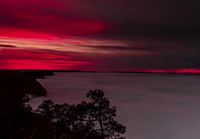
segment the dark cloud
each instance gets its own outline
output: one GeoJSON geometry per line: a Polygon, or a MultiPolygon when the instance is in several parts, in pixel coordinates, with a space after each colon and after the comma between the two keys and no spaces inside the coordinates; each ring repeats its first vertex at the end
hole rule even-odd
{"type": "MultiPolygon", "coordinates": [[[[87,2],[79,0],[72,2],[68,4],[74,8],[73,12],[84,17],[102,20],[114,25],[109,28],[106,33],[113,35],[140,37],[155,37],[170,38],[195,37],[199,36],[199,29],[200,18],[198,13],[200,12],[198,5],[200,4],[200,2],[195,0],[187,1],[161,0],[162,1],[153,0],[149,1],[145,0],[117,0],[115,1],[111,0],[107,1],[89,0],[87,2]]],[[[63,2],[68,2],[63,0],[63,2]]]]}
{"type": "Polygon", "coordinates": [[[16,48],[16,46],[10,45],[8,45],[0,44],[0,48],[16,48]]]}
{"type": "Polygon", "coordinates": [[[153,51],[153,49],[148,47],[149,48],[142,47],[138,47],[124,46],[109,46],[105,45],[103,46],[97,45],[99,46],[84,46],[86,47],[90,47],[102,50],[118,51],[130,51],[128,52],[135,51],[141,51],[144,52],[142,51],[146,52],[153,51]]]}
{"type": "Polygon", "coordinates": [[[103,22],[109,24],[109,28],[106,30],[104,30],[104,35],[118,35],[122,37],[125,36],[141,37],[166,38],[195,38],[199,37],[199,26],[200,20],[199,13],[200,11],[197,5],[200,5],[199,1],[193,0],[189,1],[184,1],[160,0],[162,1],[153,0],[149,1],[145,0],[136,0],[132,1],[128,0],[117,0],[115,1],[111,0],[107,1],[89,0],[85,1],[79,0],[70,1],[66,0],[61,0],[57,1],[53,0],[48,4],[44,2],[38,1],[22,2],[18,0],[13,3],[6,2],[3,0],[1,3],[1,20],[0,24],[8,26],[26,27],[30,29],[42,29],[48,31],[55,31],[58,33],[68,35],[67,33],[71,32],[74,30],[67,31],[63,29],[67,27],[61,23],[67,23],[76,20],[95,20],[103,22]],[[51,28],[56,25],[57,28],[51,28]],[[20,4],[15,4],[19,2],[20,4]]]}

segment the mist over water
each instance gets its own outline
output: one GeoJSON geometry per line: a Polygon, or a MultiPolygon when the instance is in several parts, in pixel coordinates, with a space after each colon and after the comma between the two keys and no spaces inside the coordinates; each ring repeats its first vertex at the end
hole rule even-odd
{"type": "Polygon", "coordinates": [[[124,73],[83,73],[79,72],[71,73],[58,72],[53,76],[46,77],[46,79],[39,80],[43,87],[47,89],[48,93],[46,97],[42,98],[33,99],[31,103],[35,106],[39,104],[44,99],[51,99],[57,103],[78,103],[86,99],[85,95],[88,91],[96,88],[104,91],[106,96],[111,100],[111,104],[117,107],[118,112],[117,115],[119,122],[123,123],[127,128],[126,137],[130,139],[199,139],[200,137],[200,76],[173,75],[167,74],[146,74],[124,73]]]}

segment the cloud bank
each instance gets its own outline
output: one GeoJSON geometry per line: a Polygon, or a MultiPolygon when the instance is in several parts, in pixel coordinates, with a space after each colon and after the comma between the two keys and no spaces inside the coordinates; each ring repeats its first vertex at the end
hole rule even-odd
{"type": "MultiPolygon", "coordinates": [[[[200,21],[199,14],[199,1],[194,0],[186,1],[162,0],[158,1],[154,0],[114,0],[89,0],[85,1],[81,0],[51,0],[47,1],[33,0],[0,0],[0,45],[12,45],[17,47],[16,53],[20,52],[17,49],[33,49],[36,53],[40,53],[43,49],[48,51],[53,55],[59,51],[66,52],[66,56],[70,52],[76,52],[76,56],[86,59],[91,59],[91,64],[86,67],[82,67],[81,65],[77,65],[77,70],[83,69],[88,70],[102,71],[121,70],[125,71],[135,69],[165,69],[200,68],[199,58],[200,43],[199,39],[200,35],[199,32],[200,30],[199,25],[200,21]]],[[[59,66],[55,66],[51,69],[68,69],[61,61],[59,66]]],[[[37,64],[32,67],[20,67],[20,63],[16,62],[17,68],[35,69],[37,64]]],[[[20,59],[22,60],[35,61],[27,56],[20,59]]],[[[48,62],[53,63],[58,63],[57,58],[53,58],[48,62]]],[[[6,58],[0,55],[0,58],[10,63],[6,58]]],[[[2,65],[0,68],[8,68],[2,65]]],[[[0,52],[2,54],[2,46],[0,52]]],[[[7,47],[3,49],[9,49],[7,47]]]]}

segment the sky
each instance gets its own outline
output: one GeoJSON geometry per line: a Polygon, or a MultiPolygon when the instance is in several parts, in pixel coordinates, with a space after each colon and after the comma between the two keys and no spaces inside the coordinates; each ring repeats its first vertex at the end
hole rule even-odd
{"type": "Polygon", "coordinates": [[[200,17],[199,15],[200,11],[199,7],[200,1],[194,0],[183,0],[181,1],[173,0],[100,0],[11,0],[0,0],[0,69],[29,69],[68,70],[99,71],[126,71],[143,70],[164,71],[169,70],[196,71],[200,72],[200,57],[199,53],[200,49],[200,43],[199,39],[200,35],[200,17]]]}
{"type": "Polygon", "coordinates": [[[77,72],[73,73],[65,72],[60,72],[55,74],[55,76],[50,76],[45,79],[40,79],[39,81],[48,91],[47,95],[43,98],[36,98],[31,100],[31,104],[35,107],[45,99],[51,99],[56,103],[68,103],[70,104],[79,103],[86,100],[86,94],[89,90],[98,89],[102,89],[104,92],[106,97],[108,97],[112,106],[117,106],[117,121],[121,123],[127,127],[127,131],[125,135],[128,139],[200,139],[200,96],[199,92],[200,88],[199,84],[200,80],[199,75],[193,75],[189,76],[173,74],[169,75],[163,74],[146,74],[124,73],[97,73],[77,72]]]}

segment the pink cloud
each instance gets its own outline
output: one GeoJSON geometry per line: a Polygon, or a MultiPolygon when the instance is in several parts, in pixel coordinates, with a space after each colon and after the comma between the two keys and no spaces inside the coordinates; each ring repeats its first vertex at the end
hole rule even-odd
{"type": "Polygon", "coordinates": [[[108,24],[104,21],[83,17],[85,16],[76,15],[69,9],[73,8],[69,4],[59,1],[54,0],[46,1],[32,0],[28,1],[22,0],[14,0],[16,1],[10,0],[6,0],[0,1],[0,16],[2,17],[0,20],[0,29],[1,31],[0,36],[5,37],[17,37],[26,38],[31,37],[37,38],[37,35],[40,39],[42,37],[46,38],[46,34],[51,34],[55,36],[61,37],[68,36],[81,36],[94,35],[103,32],[108,28],[108,24]]]}
{"type": "Polygon", "coordinates": [[[0,64],[0,69],[28,69],[47,70],[65,70],[80,69],[81,71],[82,67],[92,64],[91,63],[91,62],[84,60],[79,60],[81,59],[74,57],[76,56],[66,55],[68,54],[63,55],[50,52],[43,52],[27,50],[22,50],[12,49],[14,50],[8,49],[2,49],[4,50],[0,50],[0,60],[1,66],[0,64]]]}

